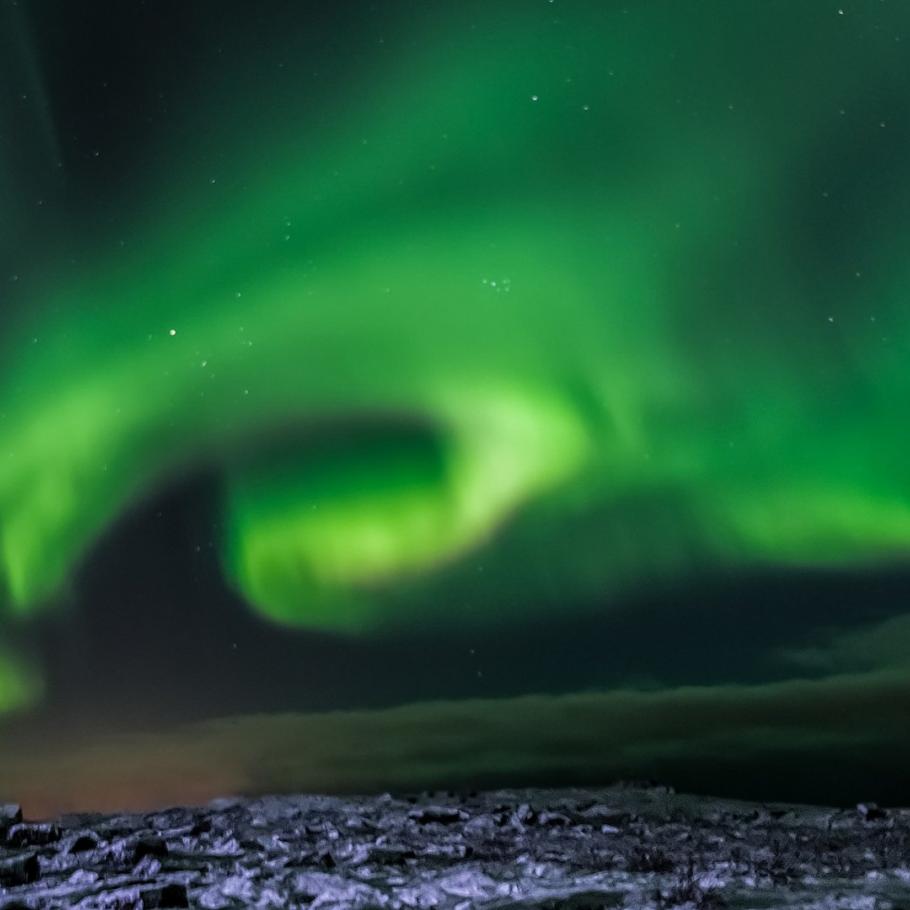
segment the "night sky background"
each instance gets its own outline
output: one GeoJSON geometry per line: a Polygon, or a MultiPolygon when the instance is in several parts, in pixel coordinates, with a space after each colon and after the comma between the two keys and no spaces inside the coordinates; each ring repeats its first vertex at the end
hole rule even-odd
{"type": "Polygon", "coordinates": [[[0,793],[36,812],[193,802],[225,793],[587,783],[649,777],[703,793],[826,802],[910,802],[910,432],[910,7],[901,2],[547,0],[233,3],[222,0],[0,0],[0,793]]]}

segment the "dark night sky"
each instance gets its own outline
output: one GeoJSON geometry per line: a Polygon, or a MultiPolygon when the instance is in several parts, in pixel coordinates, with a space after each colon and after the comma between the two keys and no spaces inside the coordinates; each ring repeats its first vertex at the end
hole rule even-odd
{"type": "Polygon", "coordinates": [[[910,799],[902,763],[907,753],[910,502],[904,422],[909,397],[906,245],[910,232],[910,67],[901,48],[910,14],[895,7],[712,3],[684,12],[671,3],[359,3],[0,0],[0,797],[24,793],[42,808],[191,799],[228,789],[337,788],[532,781],[554,783],[656,773],[701,791],[826,800],[910,799]],[[70,758],[67,771],[40,764],[50,742],[70,758]],[[353,748],[373,757],[370,773],[343,763],[353,748]],[[127,766],[109,800],[97,781],[127,766]],[[803,782],[823,754],[839,768],[803,782]],[[210,765],[212,793],[201,781],[196,755],[210,765]]]}

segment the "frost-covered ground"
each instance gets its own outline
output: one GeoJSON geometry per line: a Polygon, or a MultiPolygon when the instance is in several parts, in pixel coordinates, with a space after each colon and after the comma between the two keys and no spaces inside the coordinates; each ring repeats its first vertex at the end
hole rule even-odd
{"type": "Polygon", "coordinates": [[[180,808],[142,815],[68,816],[51,823],[20,822],[14,806],[0,809],[0,908],[306,907],[407,908],[572,908],[812,908],[816,910],[910,908],[910,810],[882,810],[870,805],[848,810],[735,802],[677,795],[663,787],[623,785],[601,790],[505,790],[476,794],[358,797],[292,796],[220,801],[204,808],[180,808]]]}

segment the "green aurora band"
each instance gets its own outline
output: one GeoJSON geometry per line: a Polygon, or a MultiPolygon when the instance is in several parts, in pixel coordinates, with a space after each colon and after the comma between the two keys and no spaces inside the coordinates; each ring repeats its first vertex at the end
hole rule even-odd
{"type": "MultiPolygon", "coordinates": [[[[458,609],[457,578],[482,546],[491,589],[511,591],[496,610],[524,615],[553,605],[536,596],[544,551],[565,607],[591,593],[606,597],[711,569],[861,565],[906,559],[910,537],[910,475],[906,468],[910,266],[906,152],[910,145],[910,59],[897,36],[910,22],[902,4],[858,4],[844,15],[825,3],[707,3],[502,2],[427,9],[410,23],[394,65],[366,62],[355,86],[342,86],[315,111],[303,85],[268,111],[211,84],[183,101],[187,111],[218,112],[200,126],[194,148],[162,149],[162,164],[121,245],[88,227],[78,270],[49,265],[0,344],[0,631],[58,600],[75,568],[130,505],[188,472],[207,471],[223,480],[225,573],[254,610],[279,623],[359,632],[458,609]]],[[[37,681],[0,653],[0,713],[38,695],[37,681]]]]}

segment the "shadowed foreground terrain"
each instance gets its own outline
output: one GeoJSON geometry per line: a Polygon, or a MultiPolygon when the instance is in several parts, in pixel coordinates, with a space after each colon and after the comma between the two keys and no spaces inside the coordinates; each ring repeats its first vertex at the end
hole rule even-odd
{"type": "Polygon", "coordinates": [[[219,800],[205,808],[169,810],[141,815],[70,815],[51,823],[23,823],[15,806],[0,811],[0,907],[159,908],[323,907],[382,908],[572,908],[795,908],[889,910],[910,906],[910,810],[885,810],[868,803],[849,810],[723,800],[679,795],[665,786],[618,786],[596,790],[525,790],[362,797],[293,796],[219,800]]]}

